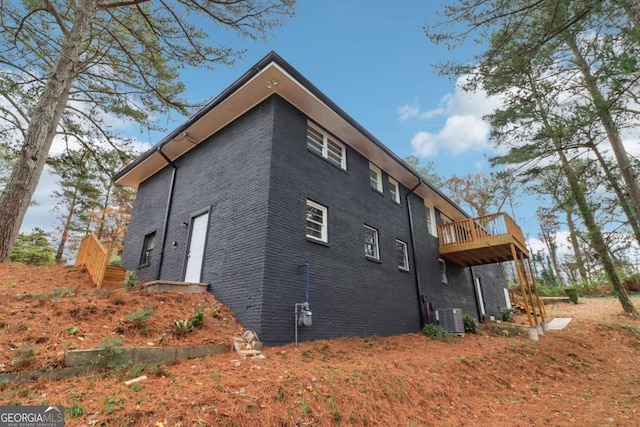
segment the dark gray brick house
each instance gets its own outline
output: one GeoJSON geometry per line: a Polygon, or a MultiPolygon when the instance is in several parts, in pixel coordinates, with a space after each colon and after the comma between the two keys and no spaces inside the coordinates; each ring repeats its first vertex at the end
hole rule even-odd
{"type": "Polygon", "coordinates": [[[498,315],[498,307],[509,304],[502,268],[496,262],[508,259],[482,245],[470,253],[457,249],[443,253],[444,243],[454,243],[492,227],[492,223],[479,223],[431,185],[275,53],[270,53],[194,116],[114,177],[118,184],[138,189],[122,257],[123,267],[136,272],[141,281],[164,280],[208,283],[208,289],[233,310],[244,327],[258,332],[262,340],[272,345],[294,341],[295,327],[294,305],[308,301],[313,318],[312,326],[297,328],[300,340],[356,335],[386,335],[419,331],[428,319],[426,307],[438,309],[458,308],[477,319],[498,315]],[[474,230],[459,227],[467,221],[474,230]],[[443,224],[457,227],[445,230],[443,224]]]}

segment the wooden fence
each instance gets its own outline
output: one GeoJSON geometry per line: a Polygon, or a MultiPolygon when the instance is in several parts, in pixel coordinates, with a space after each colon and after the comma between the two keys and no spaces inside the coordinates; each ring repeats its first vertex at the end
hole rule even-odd
{"type": "Polygon", "coordinates": [[[75,264],[76,267],[85,267],[94,283],[100,288],[104,285],[115,285],[125,280],[126,271],[120,267],[107,265],[109,264],[110,253],[92,232],[84,238],[81,243],[78,252],[75,264]]]}

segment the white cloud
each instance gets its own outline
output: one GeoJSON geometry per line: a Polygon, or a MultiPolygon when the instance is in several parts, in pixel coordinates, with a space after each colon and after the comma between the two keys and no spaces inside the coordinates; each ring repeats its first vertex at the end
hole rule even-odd
{"type": "Polygon", "coordinates": [[[455,115],[447,118],[444,127],[437,133],[431,133],[423,131],[417,132],[412,139],[411,142],[415,154],[422,157],[427,157],[437,155],[441,149],[446,149],[454,155],[470,150],[474,150],[478,151],[490,149],[487,138],[489,131],[489,125],[476,116],[468,115],[465,116],[455,115]]]}
{"type": "Polygon", "coordinates": [[[480,151],[492,149],[488,142],[489,126],[483,119],[485,115],[489,114],[501,105],[498,97],[489,96],[482,89],[471,92],[467,92],[463,89],[471,76],[461,76],[457,81],[454,92],[444,95],[436,108],[421,112],[417,102],[398,107],[398,116],[401,123],[413,118],[420,120],[428,120],[441,116],[446,116],[445,123],[438,132],[417,131],[411,141],[415,154],[422,157],[435,156],[445,149],[454,155],[470,150],[480,151]]]}

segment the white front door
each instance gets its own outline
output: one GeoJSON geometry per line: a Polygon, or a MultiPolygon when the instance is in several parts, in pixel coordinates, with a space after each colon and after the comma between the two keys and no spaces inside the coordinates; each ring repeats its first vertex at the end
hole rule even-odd
{"type": "Polygon", "coordinates": [[[479,308],[482,319],[486,314],[486,312],[482,290],[480,278],[476,276],[474,278],[479,308]]]}
{"type": "Polygon", "coordinates": [[[208,220],[208,213],[204,213],[192,219],[189,248],[188,250],[184,281],[187,282],[199,283],[201,279],[202,266],[205,248],[208,220]]]}

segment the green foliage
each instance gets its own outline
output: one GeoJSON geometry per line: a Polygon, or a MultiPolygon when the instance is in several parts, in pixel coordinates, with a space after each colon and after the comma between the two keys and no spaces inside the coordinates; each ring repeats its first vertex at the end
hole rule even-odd
{"type": "Polygon", "coordinates": [[[96,349],[100,351],[93,363],[95,365],[103,368],[107,368],[116,370],[120,370],[124,369],[130,365],[132,361],[123,359],[123,352],[121,347],[124,341],[120,338],[112,337],[110,338],[104,338],[101,344],[96,349]]]}
{"type": "Polygon", "coordinates": [[[440,339],[440,340],[448,338],[450,335],[442,326],[434,324],[427,324],[422,328],[422,333],[426,336],[430,338],[436,339],[440,339]]]}
{"type": "Polygon", "coordinates": [[[566,294],[573,303],[576,304],[578,303],[578,293],[576,288],[565,288],[565,292],[566,294]]]}
{"type": "Polygon", "coordinates": [[[513,307],[500,306],[498,309],[502,320],[508,322],[513,320],[513,317],[515,313],[516,309],[513,307]]]}
{"type": "Polygon", "coordinates": [[[82,416],[85,412],[85,408],[78,403],[84,398],[84,394],[80,394],[72,391],[70,394],[73,400],[71,405],[65,407],[65,416],[71,418],[78,418],[82,416]]]}
{"type": "Polygon", "coordinates": [[[438,174],[437,169],[437,165],[435,162],[431,161],[426,162],[426,164],[421,164],[419,159],[416,155],[411,155],[402,159],[412,168],[428,182],[433,185],[439,188],[444,184],[444,178],[438,174]]]}
{"type": "Polygon", "coordinates": [[[106,404],[105,411],[108,415],[109,414],[113,413],[116,409],[121,409],[125,407],[125,403],[124,399],[120,398],[121,399],[117,399],[110,397],[109,396],[106,400],[106,404]]]}
{"type": "Polygon", "coordinates": [[[128,274],[124,283],[124,288],[129,289],[133,288],[137,285],[139,280],[136,274],[135,273],[132,273],[128,274]]]}
{"type": "Polygon", "coordinates": [[[187,320],[176,320],[174,323],[174,328],[173,332],[176,337],[181,337],[191,332],[196,328],[201,328],[204,324],[204,311],[200,310],[197,312],[187,320]]]}
{"type": "Polygon", "coordinates": [[[145,370],[146,366],[145,364],[136,364],[131,367],[131,369],[127,372],[127,376],[131,378],[135,378],[141,375],[144,370],[145,370]]]}
{"type": "Polygon", "coordinates": [[[49,265],[53,265],[54,261],[53,257],[54,251],[49,242],[48,238],[48,234],[41,229],[36,227],[30,234],[26,234],[20,233],[17,239],[8,260],[13,262],[39,266],[49,265]]]}
{"type": "Polygon", "coordinates": [[[149,330],[147,321],[151,316],[153,312],[153,307],[146,306],[129,314],[125,317],[125,321],[131,324],[133,328],[138,330],[145,336],[149,334],[149,330]]]}
{"type": "Polygon", "coordinates": [[[14,150],[3,142],[0,142],[0,190],[1,192],[6,183],[7,179],[10,174],[16,159],[16,155],[14,150]]]}
{"type": "Polygon", "coordinates": [[[79,331],[79,327],[77,326],[73,326],[69,328],[68,331],[70,335],[74,335],[79,331]]]}
{"type": "Polygon", "coordinates": [[[465,332],[472,333],[474,334],[478,332],[478,324],[476,320],[468,314],[464,314],[463,316],[463,320],[464,328],[465,332]]]}
{"type": "Polygon", "coordinates": [[[80,150],[67,150],[62,155],[48,159],[48,164],[55,175],[59,177],[58,183],[59,187],[52,192],[52,196],[57,200],[54,210],[57,211],[60,235],[55,256],[56,262],[61,262],[70,243],[73,247],[77,246],[81,238],[86,234],[91,222],[90,211],[100,206],[101,191],[96,182],[96,177],[100,172],[90,150],[84,148],[80,150]]]}

